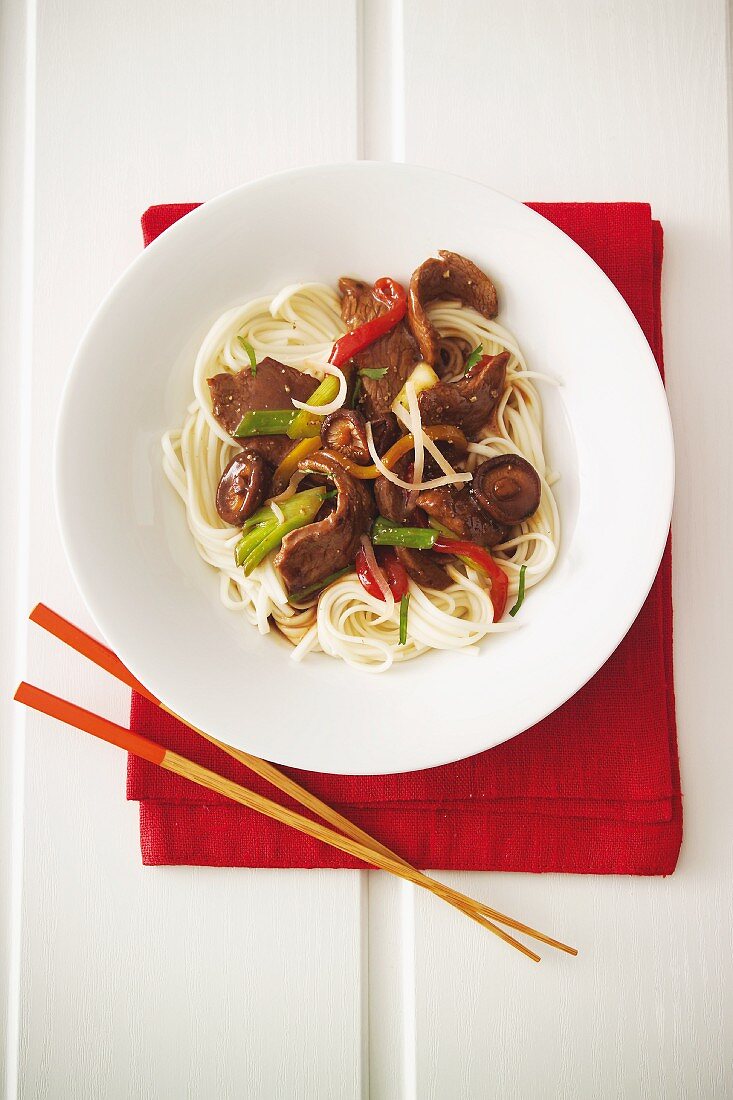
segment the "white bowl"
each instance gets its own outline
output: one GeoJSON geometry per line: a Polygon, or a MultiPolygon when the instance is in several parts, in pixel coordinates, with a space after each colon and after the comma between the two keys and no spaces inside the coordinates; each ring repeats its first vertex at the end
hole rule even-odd
{"type": "Polygon", "coordinates": [[[55,463],[58,513],[69,563],[93,618],[110,646],[149,689],[190,722],[233,745],[280,763],[333,772],[380,773],[427,767],[475,754],[516,735],[561,705],[595,673],[623,638],[649,591],[665,545],[673,494],[673,445],[667,404],[656,363],[640,328],[615,287],[583,251],[553,225],[521,204],[474,182],[411,166],[361,163],[301,169],[247,184],[207,203],[174,225],[139,256],[104,300],[81,342],[68,378],[59,418],[55,463]],[[274,633],[264,638],[218,601],[218,576],[197,557],[180,502],[161,472],[159,436],[181,420],[191,396],[191,368],[196,349],[213,320],[227,308],[296,281],[322,280],[333,284],[344,272],[372,279],[387,273],[403,279],[438,247],[465,253],[486,269],[498,285],[501,323],[515,332],[532,368],[561,378],[562,389],[543,386],[549,460],[562,477],[556,488],[563,529],[561,552],[552,573],[530,593],[513,632],[486,639],[478,656],[432,653],[374,678],[318,653],[298,665],[288,659],[291,647],[274,633]]]}

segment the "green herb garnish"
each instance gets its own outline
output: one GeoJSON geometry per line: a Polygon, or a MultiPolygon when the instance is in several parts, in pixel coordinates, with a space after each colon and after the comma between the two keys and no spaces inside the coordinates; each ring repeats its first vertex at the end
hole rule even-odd
{"type": "Polygon", "coordinates": [[[516,602],[509,612],[510,616],[514,617],[520,609],[524,600],[525,594],[525,578],[527,566],[523,564],[520,569],[518,594],[516,602]]]}
{"type": "Polygon", "coordinates": [[[400,602],[399,635],[399,645],[405,645],[407,641],[407,629],[410,593],[405,593],[400,602]]]}
{"type": "Polygon", "coordinates": [[[464,369],[464,375],[468,373],[480,360],[483,354],[483,345],[480,344],[472,350],[467,359],[464,369]]]}
{"type": "Polygon", "coordinates": [[[360,396],[362,387],[362,381],[360,376],[357,376],[356,382],[354,388],[352,399],[352,408],[356,408],[358,400],[360,396]]]}
{"type": "Polygon", "coordinates": [[[252,378],[255,377],[257,373],[257,365],[256,356],[252,345],[241,336],[237,336],[238,341],[246,353],[249,359],[252,378]]]}

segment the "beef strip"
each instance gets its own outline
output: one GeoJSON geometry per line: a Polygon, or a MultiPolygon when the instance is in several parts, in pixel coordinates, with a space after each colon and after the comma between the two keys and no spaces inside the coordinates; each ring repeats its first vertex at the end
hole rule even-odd
{"type": "MultiPolygon", "coordinates": [[[[360,376],[362,386],[359,407],[369,421],[385,415],[416,364],[421,360],[420,352],[406,323],[402,321],[388,333],[380,338],[354,358],[359,371],[365,368],[387,369],[383,377],[376,379],[360,376]]],[[[342,318],[350,330],[388,311],[388,307],[375,299],[370,284],[348,278],[341,278],[339,282],[342,318]]]]}
{"type": "Polygon", "coordinates": [[[292,593],[318,583],[331,574],[352,564],[359,546],[361,535],[368,531],[373,514],[373,503],[371,494],[365,484],[353,478],[337,461],[319,451],[300,462],[299,469],[319,479],[333,482],[337,491],[335,506],[325,517],[286,535],[274,560],[288,592],[292,593]]]}
{"type": "Polygon", "coordinates": [[[495,287],[487,275],[471,261],[457,253],[441,250],[438,258],[431,257],[416,269],[411,278],[408,297],[408,315],[409,323],[425,360],[435,367],[439,364],[441,345],[440,336],[428,317],[425,307],[430,302],[437,299],[457,298],[489,319],[496,315],[498,307],[495,287]]]}
{"type": "MultiPolygon", "coordinates": [[[[381,475],[373,481],[374,494],[379,514],[397,523],[411,522],[415,513],[415,506],[410,507],[408,501],[411,494],[381,475]]],[[[409,468],[412,464],[412,458],[406,455],[396,463],[393,472],[403,480],[408,480],[407,475],[409,468]]]]}
{"type": "Polygon", "coordinates": [[[394,547],[398,558],[411,578],[420,586],[442,590],[446,588],[453,582],[439,563],[438,555],[428,550],[417,550],[412,548],[394,547]]]}
{"type": "Polygon", "coordinates": [[[487,547],[495,546],[507,538],[508,528],[497,523],[482,509],[468,488],[457,490],[450,485],[420,492],[417,496],[417,506],[425,511],[431,517],[460,538],[487,547]]]}
{"type": "MultiPolygon", "coordinates": [[[[214,417],[231,436],[246,412],[267,409],[291,409],[293,398],[306,402],[318,385],[317,379],[268,357],[258,364],[255,376],[248,366],[234,374],[225,372],[208,379],[214,417]]],[[[296,443],[286,436],[274,435],[248,438],[240,441],[247,451],[260,456],[276,467],[296,443]]]]}
{"type": "Polygon", "coordinates": [[[418,402],[423,426],[450,424],[460,427],[469,439],[479,437],[482,429],[489,425],[505,388],[506,368],[509,358],[508,353],[503,352],[495,356],[485,356],[464,376],[453,382],[441,382],[419,393],[418,402]]]}

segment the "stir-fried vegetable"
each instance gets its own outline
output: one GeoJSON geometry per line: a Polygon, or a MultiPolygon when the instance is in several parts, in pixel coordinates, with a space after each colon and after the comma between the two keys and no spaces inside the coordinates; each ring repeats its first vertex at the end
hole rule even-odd
{"type": "Polygon", "coordinates": [[[255,352],[251,344],[241,336],[237,336],[238,341],[246,353],[250,363],[250,369],[252,377],[255,377],[257,373],[257,364],[255,352]]]}
{"type": "Polygon", "coordinates": [[[440,380],[437,374],[428,363],[422,361],[417,364],[392,404],[392,410],[395,411],[397,406],[401,406],[408,410],[409,406],[407,398],[407,385],[411,382],[414,386],[416,395],[436,385],[440,380]]]}
{"type": "Polygon", "coordinates": [[[288,452],[274,472],[272,484],[274,494],[282,492],[297,469],[298,463],[320,448],[321,444],[320,436],[303,439],[288,452]]]}
{"type": "Polygon", "coordinates": [[[386,312],[348,332],[334,344],[329,360],[334,366],[340,367],[371,344],[394,328],[405,316],[407,309],[407,297],[404,287],[389,277],[378,279],[374,285],[373,294],[383,304],[389,307],[386,312]]]}
{"type": "Polygon", "coordinates": [[[508,587],[508,576],[494,560],[487,550],[471,542],[450,537],[431,528],[403,527],[379,516],[373,526],[371,536],[374,546],[400,546],[423,550],[431,549],[439,553],[451,555],[459,558],[487,575],[491,582],[490,596],[494,612],[494,622],[498,622],[503,616],[506,606],[508,587]]]}
{"type": "MultiPolygon", "coordinates": [[[[390,590],[395,601],[401,600],[408,588],[409,580],[406,571],[393,551],[388,551],[379,556],[378,564],[384,573],[390,590]]],[[[379,600],[385,599],[378,582],[369,566],[364,550],[360,548],[356,555],[355,568],[359,580],[363,587],[370,595],[379,600]]]]}
{"type": "MultiPolygon", "coordinates": [[[[320,432],[323,416],[300,409],[287,431],[288,436],[293,439],[299,439],[318,436],[320,432]]],[[[325,405],[334,400],[339,390],[339,378],[333,375],[327,375],[308,399],[307,404],[314,406],[325,405]]]]}
{"type": "Polygon", "coordinates": [[[301,603],[317,593],[319,593],[335,581],[351,571],[350,567],[346,567],[329,575],[323,579],[297,592],[291,594],[288,598],[288,603],[293,604],[301,603]]]}
{"type": "Polygon", "coordinates": [[[309,523],[313,522],[326,497],[326,487],[320,486],[294,495],[279,506],[284,519],[281,523],[268,505],[263,506],[243,525],[242,536],[235,549],[235,561],[238,566],[243,566],[245,575],[249,575],[268,553],[279,546],[286,534],[309,523]]]}
{"type": "Polygon", "coordinates": [[[266,435],[282,435],[287,434],[289,428],[298,414],[296,410],[254,410],[246,412],[233,434],[237,438],[245,438],[266,435]]]}
{"type": "Polygon", "coordinates": [[[400,604],[399,637],[399,645],[405,645],[407,641],[407,630],[408,616],[410,595],[408,591],[402,597],[400,604]]]}
{"type": "Polygon", "coordinates": [[[374,523],[371,534],[372,543],[376,546],[398,546],[416,549],[429,549],[433,547],[436,540],[439,536],[437,532],[430,528],[423,528],[403,526],[396,524],[380,515],[374,523]]]}
{"type": "Polygon", "coordinates": [[[487,550],[471,542],[447,537],[439,534],[434,543],[432,549],[439,553],[454,555],[467,562],[488,576],[491,583],[490,597],[494,613],[494,622],[499,622],[503,616],[506,606],[508,590],[508,576],[499,566],[487,550]]]}
{"type": "Polygon", "coordinates": [[[520,568],[519,583],[517,599],[515,603],[509,612],[510,616],[514,617],[520,609],[523,603],[525,596],[525,580],[527,567],[526,564],[522,564],[520,568]]]}

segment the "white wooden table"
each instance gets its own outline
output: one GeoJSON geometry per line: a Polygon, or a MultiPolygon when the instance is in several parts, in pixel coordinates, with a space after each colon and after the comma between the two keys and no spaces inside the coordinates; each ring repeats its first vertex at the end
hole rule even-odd
{"type": "Polygon", "coordinates": [[[0,11],[0,332],[3,372],[0,424],[2,558],[0,849],[3,869],[5,1074],[8,1095],[32,1098],[206,1098],[721,1097],[733,1095],[733,788],[731,580],[732,373],[728,15],[725,0],[309,0],[96,0],[6,0],[0,11]],[[679,463],[675,540],[676,662],[686,833],[679,870],[668,880],[451,873],[445,878],[542,927],[556,928],[583,948],[577,961],[550,955],[536,968],[448,909],[376,873],[142,868],[135,805],[124,802],[124,756],[14,708],[8,697],[21,674],[124,722],[128,694],[23,623],[30,605],[41,598],[82,625],[90,625],[62,555],[52,504],[50,448],[59,393],[75,344],[101,296],[140,249],[139,213],[151,202],[204,199],[243,181],[300,163],[403,157],[473,176],[518,197],[541,200],[649,200],[665,227],[664,312],[667,368],[679,463]]]}

